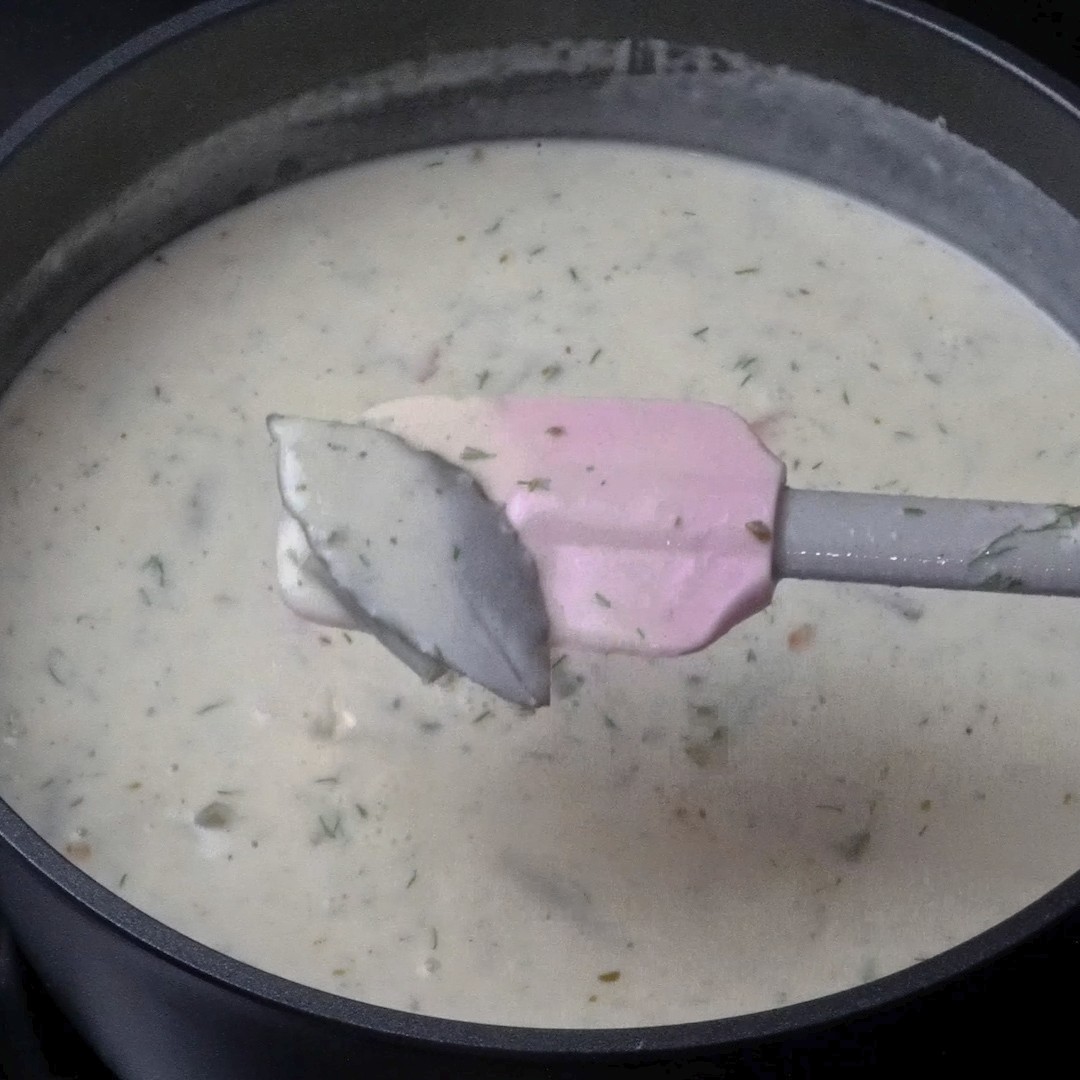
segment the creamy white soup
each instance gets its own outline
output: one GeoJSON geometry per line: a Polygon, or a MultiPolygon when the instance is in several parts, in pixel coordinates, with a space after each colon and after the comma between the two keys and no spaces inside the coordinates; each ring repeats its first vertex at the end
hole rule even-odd
{"type": "Polygon", "coordinates": [[[274,543],[280,508],[267,413],[351,420],[377,401],[410,394],[545,393],[705,399],[730,405],[752,420],[798,486],[1080,502],[1080,349],[1017,292],[955,250],[875,210],[797,180],[720,158],[626,145],[533,142],[427,151],[345,170],[279,193],[211,222],[141,263],[92,302],[46,346],[0,403],[0,592],[0,792],[42,834],[94,878],[179,931],[273,973],[365,1001],[442,1016],[530,1025],[618,1026],[713,1018],[805,999],[878,977],[959,942],[1019,909],[1080,866],[1080,602],[783,583],[773,605],[704,652],[673,661],[553,654],[555,704],[529,714],[457,678],[427,686],[369,637],[299,620],[277,595],[274,543]]]}

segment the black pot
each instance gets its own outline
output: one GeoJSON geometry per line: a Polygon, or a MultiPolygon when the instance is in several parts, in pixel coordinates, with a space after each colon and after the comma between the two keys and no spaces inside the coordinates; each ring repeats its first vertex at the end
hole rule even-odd
{"type": "MultiPolygon", "coordinates": [[[[306,175],[357,159],[435,143],[525,135],[613,137],[719,150],[803,173],[877,202],[962,246],[1016,283],[1074,333],[1080,334],[1080,94],[1015,56],[997,56],[964,27],[942,24],[923,7],[856,0],[342,0],[210,1],[106,56],[36,107],[0,139],[0,199],[5,221],[0,257],[0,379],[6,384],[47,336],[96,290],[150,249],[208,217],[306,175]],[[494,50],[489,62],[467,75],[448,57],[478,49],[494,50]],[[847,87],[907,110],[876,119],[847,87]]],[[[580,1076],[636,1066],[635,1075],[719,1075],[745,1048],[892,1006],[970,972],[1080,907],[1080,874],[1000,926],[940,956],[864,986],[799,1005],[713,1022],[632,1030],[560,1031],[502,1028],[421,1017],[349,1001],[293,984],[222,956],[160,925],[81,873],[0,801],[0,906],[24,952],[80,1029],[117,1075],[144,1080],[353,1077],[360,1074],[416,1077],[580,1076]]]]}

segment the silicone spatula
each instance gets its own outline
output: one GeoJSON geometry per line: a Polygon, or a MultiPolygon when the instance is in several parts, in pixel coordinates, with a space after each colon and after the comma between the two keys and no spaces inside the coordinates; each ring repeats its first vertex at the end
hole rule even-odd
{"type": "MultiPolygon", "coordinates": [[[[531,593],[502,566],[483,567],[493,541],[474,530],[465,544],[444,490],[438,495],[442,525],[413,523],[444,562],[443,591],[429,594],[434,606],[460,594],[453,582],[470,566],[470,604],[482,597],[503,612],[499,633],[512,640],[517,616],[528,626],[527,643],[516,655],[535,659],[529,693],[511,693],[504,677],[497,692],[532,705],[545,698],[539,658],[550,642],[593,650],[668,657],[701,649],[770,602],[777,581],[785,577],[930,588],[1080,596],[1080,507],[792,489],[785,487],[785,469],[740,416],[720,405],[693,402],[552,398],[468,398],[413,397],[376,406],[352,426],[290,420],[291,443],[279,434],[279,476],[288,513],[279,534],[279,575],[288,606],[315,622],[357,626],[356,605],[316,549],[281,465],[304,444],[310,457],[329,430],[379,432],[410,453],[427,455],[471,479],[500,514],[490,518],[505,525],[537,572],[538,593],[531,593]],[[547,632],[541,632],[537,602],[544,608],[547,632]]],[[[371,493],[372,469],[360,458],[344,468],[333,498],[358,521],[374,523],[385,517],[387,498],[371,493]]],[[[426,655],[448,660],[447,645],[420,641],[415,626],[397,629],[426,655]]],[[[481,663],[471,669],[448,663],[487,687],[494,682],[481,663]]],[[[378,572],[366,567],[368,587],[378,593],[378,572]]],[[[442,629],[444,643],[454,638],[453,626],[442,629]]],[[[413,617],[425,621],[422,603],[413,617]]]]}

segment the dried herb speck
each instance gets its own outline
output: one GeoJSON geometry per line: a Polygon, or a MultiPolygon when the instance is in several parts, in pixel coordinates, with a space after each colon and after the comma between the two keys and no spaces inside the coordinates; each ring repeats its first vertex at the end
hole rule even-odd
{"type": "Polygon", "coordinates": [[[235,816],[233,809],[229,804],[219,801],[212,801],[197,812],[194,818],[194,824],[201,828],[216,830],[226,829],[233,820],[235,816]]]}
{"type": "Polygon", "coordinates": [[[65,652],[57,646],[50,649],[46,659],[46,670],[50,678],[58,685],[67,686],[71,677],[70,662],[65,652]]]}
{"type": "Polygon", "coordinates": [[[209,702],[195,710],[195,715],[200,716],[206,715],[226,706],[232,702],[231,698],[226,697],[209,702]]]}
{"type": "Polygon", "coordinates": [[[1002,592],[1015,592],[1023,589],[1023,579],[1012,575],[994,572],[977,585],[976,588],[987,591],[1002,592]]]}
{"type": "Polygon", "coordinates": [[[535,477],[527,480],[518,480],[516,485],[525,487],[531,493],[538,491],[549,491],[551,483],[550,478],[539,477],[535,477]]]}
{"type": "Polygon", "coordinates": [[[335,839],[342,836],[341,821],[340,814],[336,814],[331,817],[320,814],[318,817],[319,826],[324,837],[328,839],[335,839]]]}
{"type": "Polygon", "coordinates": [[[746,523],[745,528],[754,538],[764,543],[768,543],[772,538],[773,534],[771,528],[764,522],[760,520],[754,520],[746,523]]]}
{"type": "Polygon", "coordinates": [[[871,836],[869,830],[860,830],[842,839],[836,846],[839,853],[847,862],[858,862],[863,858],[870,844],[871,836]]]}
{"type": "Polygon", "coordinates": [[[148,557],[140,567],[141,570],[151,572],[157,579],[158,587],[164,588],[166,583],[166,575],[163,561],[159,555],[154,554],[148,557]]]}

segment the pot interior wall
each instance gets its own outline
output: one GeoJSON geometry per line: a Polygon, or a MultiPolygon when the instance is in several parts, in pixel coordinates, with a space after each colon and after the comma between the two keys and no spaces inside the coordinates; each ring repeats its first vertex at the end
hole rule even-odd
{"type": "Polygon", "coordinates": [[[357,5],[307,0],[240,10],[135,63],[84,95],[11,155],[0,173],[0,198],[13,223],[0,266],[0,386],[97,289],[149,250],[207,218],[290,182],[349,162],[429,145],[494,138],[573,137],[626,139],[720,152],[796,172],[880,205],[962,247],[1009,278],[1073,333],[1080,334],[1080,301],[1069,287],[1070,269],[1080,263],[1080,188],[1061,182],[1065,164],[1080,170],[1080,141],[1070,111],[976,54],[901,17],[857,3],[619,5],[613,2],[480,5],[441,2],[357,5]],[[1003,145],[1003,128],[1018,137],[1003,145]],[[1069,137],[1053,142],[1063,124],[1069,137]]]}

